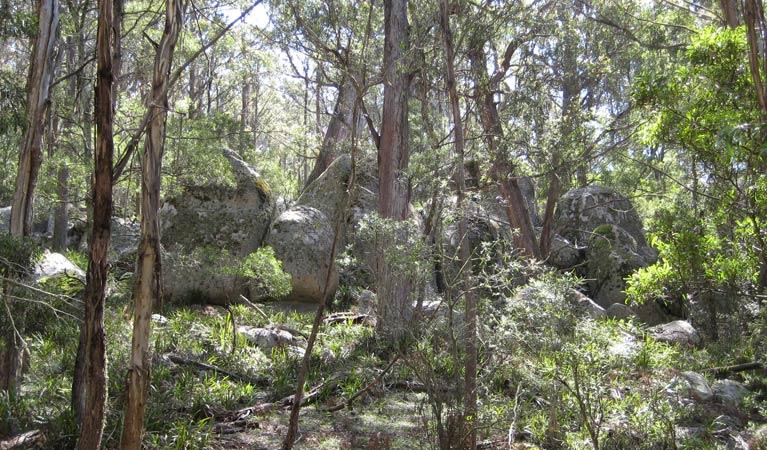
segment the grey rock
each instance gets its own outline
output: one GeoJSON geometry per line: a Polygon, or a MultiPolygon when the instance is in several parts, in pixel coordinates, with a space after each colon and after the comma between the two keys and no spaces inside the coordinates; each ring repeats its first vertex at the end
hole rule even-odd
{"type": "Polygon", "coordinates": [[[167,325],[168,321],[168,320],[165,316],[158,314],[152,314],[151,316],[151,320],[155,327],[156,326],[162,326],[167,325]]]}
{"type": "Polygon", "coordinates": [[[336,158],[321,175],[306,187],[296,202],[297,205],[312,207],[322,212],[329,218],[333,218],[339,213],[339,209],[343,206],[348,190],[348,183],[352,170],[352,163],[350,155],[344,154],[336,158]]]}
{"type": "Polygon", "coordinates": [[[597,303],[606,307],[614,303],[622,303],[626,300],[625,287],[625,279],[639,268],[645,267],[655,262],[655,258],[649,259],[639,250],[636,239],[627,231],[616,225],[603,224],[594,229],[586,251],[586,275],[589,291],[597,303]]]}
{"type": "Polygon", "coordinates": [[[648,332],[652,338],[658,341],[678,345],[684,347],[695,347],[701,344],[701,339],[697,331],[688,321],[678,320],[649,328],[648,332]]]}
{"type": "Polygon", "coordinates": [[[333,243],[333,230],[326,215],[316,208],[304,206],[296,206],[283,213],[273,224],[266,243],[274,249],[275,256],[282,261],[284,271],[290,274],[292,291],[285,300],[317,303],[326,301],[334,295],[338,285],[338,273],[335,262],[330,260],[333,243]],[[325,282],[327,278],[330,269],[329,286],[325,290],[325,282]]]}
{"type": "Polygon", "coordinates": [[[570,292],[571,298],[574,302],[578,312],[583,315],[595,320],[601,319],[605,317],[606,313],[605,309],[596,303],[591,299],[577,290],[573,289],[570,292]]]}
{"type": "Polygon", "coordinates": [[[749,392],[748,388],[743,384],[732,380],[727,379],[723,380],[718,380],[713,384],[712,389],[715,400],[720,403],[731,406],[738,407],[742,406],[745,397],[749,392]]]}
{"type": "Polygon", "coordinates": [[[138,221],[129,219],[119,218],[113,218],[111,224],[110,253],[110,259],[113,261],[128,262],[135,263],[135,257],[140,239],[140,225],[138,221]]]}
{"type": "Polygon", "coordinates": [[[567,269],[575,267],[585,260],[585,247],[579,248],[574,244],[556,233],[552,238],[550,246],[550,253],[547,262],[555,267],[559,269],[567,269]]]}
{"type": "Polygon", "coordinates": [[[376,316],[376,307],[377,301],[376,294],[369,290],[362,290],[357,298],[358,308],[360,313],[372,316],[376,316]]]}
{"type": "Polygon", "coordinates": [[[279,329],[242,326],[241,326],[237,328],[238,334],[248,342],[256,346],[263,351],[267,355],[271,353],[272,349],[279,347],[292,346],[298,346],[300,341],[289,332],[285,330],[279,329]]]}
{"type": "Polygon", "coordinates": [[[712,400],[714,395],[712,390],[707,381],[702,375],[696,372],[686,371],[675,377],[667,387],[667,391],[672,394],[702,402],[706,402],[712,400]]]}
{"type": "Polygon", "coordinates": [[[230,151],[224,150],[224,154],[230,162],[237,183],[237,187],[223,186],[188,186],[178,197],[167,200],[161,210],[162,244],[165,250],[164,277],[164,293],[171,301],[184,299],[224,304],[238,300],[240,294],[247,293],[246,283],[232,275],[225,267],[237,267],[245,257],[260,247],[268,231],[273,217],[274,201],[269,187],[256,171],[230,151]]]}
{"type": "MultiPolygon", "coordinates": [[[[502,223],[508,223],[509,219],[505,209],[506,203],[497,185],[493,185],[488,188],[483,190],[479,201],[481,206],[489,212],[493,220],[502,223]]],[[[535,184],[532,178],[528,177],[518,177],[517,181],[524,199],[526,208],[530,215],[533,226],[537,227],[541,225],[541,219],[538,210],[535,195],[535,184]]]]}
{"type": "Polygon", "coordinates": [[[638,246],[647,246],[640,218],[630,202],[617,192],[609,188],[594,185],[585,188],[573,189],[560,198],[554,218],[554,231],[577,246],[586,245],[591,238],[593,230],[604,224],[616,225],[623,229],[636,240],[638,246]]]}
{"type": "Polygon", "coordinates": [[[634,319],[637,318],[637,315],[632,308],[622,303],[612,303],[607,309],[606,313],[609,318],[620,320],[634,319]]]}
{"type": "Polygon", "coordinates": [[[33,274],[34,281],[38,283],[45,280],[55,279],[65,277],[74,277],[84,282],[86,277],[85,272],[65,256],[59,253],[54,253],[46,252],[41,259],[35,266],[33,274]]]}
{"type": "MultiPolygon", "coordinates": [[[[647,243],[640,218],[629,201],[612,189],[599,186],[590,186],[572,190],[560,198],[554,218],[551,251],[549,263],[560,269],[575,269],[577,273],[588,281],[587,285],[589,296],[598,304],[605,308],[614,303],[625,303],[626,278],[639,269],[653,264],[657,259],[657,253],[647,243]]],[[[651,323],[658,323],[654,309],[634,311],[641,320],[651,323]]]]}

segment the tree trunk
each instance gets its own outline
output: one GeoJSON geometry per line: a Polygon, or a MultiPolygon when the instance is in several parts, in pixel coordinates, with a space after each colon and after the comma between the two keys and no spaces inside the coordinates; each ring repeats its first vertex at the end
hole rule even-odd
{"type": "Polygon", "coordinates": [[[68,181],[70,173],[66,163],[64,161],[57,171],[57,197],[58,203],[55,212],[54,220],[53,239],[52,246],[55,251],[61,252],[67,249],[67,239],[69,220],[68,214],[70,205],[69,196],[69,186],[68,181]]]}
{"type": "Polygon", "coordinates": [[[243,81],[243,85],[241,95],[241,113],[240,134],[239,138],[240,142],[240,154],[243,156],[250,146],[249,139],[249,134],[247,130],[250,120],[251,114],[250,107],[252,84],[250,80],[250,76],[246,75],[243,81]]]}
{"type": "Polygon", "coordinates": [[[720,0],[719,3],[723,13],[723,21],[725,25],[730,28],[737,28],[740,23],[738,13],[738,0],[720,0]]]}
{"type": "MultiPolygon", "coordinates": [[[[33,50],[28,79],[27,116],[28,120],[20,155],[15,191],[13,196],[9,230],[10,234],[17,236],[28,236],[31,232],[33,217],[33,198],[42,159],[42,143],[51,82],[53,75],[53,56],[58,37],[59,17],[59,7],[58,0],[40,0],[37,6],[39,21],[39,31],[33,50]]],[[[15,396],[21,374],[23,350],[23,311],[18,311],[8,293],[8,287],[4,286],[4,293],[7,310],[14,314],[15,327],[5,327],[0,351],[0,390],[15,396]]]]}
{"type": "Polygon", "coordinates": [[[453,119],[455,142],[456,164],[455,181],[459,218],[458,227],[460,243],[459,254],[461,269],[461,280],[458,291],[464,294],[466,305],[466,324],[463,334],[465,356],[464,405],[461,423],[461,435],[466,437],[460,444],[463,449],[472,450],[476,449],[477,433],[477,312],[477,302],[476,293],[471,284],[472,271],[473,271],[465,208],[466,204],[465,159],[463,126],[454,70],[454,44],[449,22],[449,0],[440,0],[440,16],[446,56],[446,81],[453,119]]]}
{"type": "MultiPolygon", "coordinates": [[[[383,119],[380,146],[378,154],[379,194],[379,213],[382,218],[404,221],[407,217],[409,196],[409,187],[405,178],[408,165],[408,106],[410,77],[407,71],[406,53],[409,46],[407,14],[407,0],[384,0],[385,45],[384,50],[384,84],[383,119]]],[[[386,257],[398,236],[385,236],[379,238],[376,264],[379,310],[378,333],[384,340],[395,346],[406,335],[412,315],[409,292],[410,286],[404,274],[395,272],[386,257]]]]}
{"type": "Polygon", "coordinates": [[[130,364],[126,389],[126,405],[120,446],[122,450],[140,450],[150,375],[149,339],[153,300],[161,301],[160,276],[160,243],[159,214],[162,157],[164,146],[165,125],[168,102],[167,88],[174,51],[183,23],[183,17],[186,4],[185,0],[167,0],[166,5],[166,20],[163,35],[156,50],[151,96],[152,102],[147,105],[151,112],[146,134],[142,168],[141,237],[137,258],[135,307],[130,364]]]}
{"type": "Polygon", "coordinates": [[[528,257],[540,259],[541,255],[535,236],[531,218],[523,195],[517,180],[516,169],[508,152],[507,147],[503,142],[503,132],[494,97],[487,71],[487,64],[484,48],[485,41],[483,36],[471,36],[468,55],[475,84],[475,96],[480,114],[480,119],[486,143],[492,163],[490,174],[491,179],[497,183],[505,204],[504,206],[511,226],[519,232],[514,241],[516,245],[528,257]]]}
{"type": "Polygon", "coordinates": [[[356,92],[353,83],[347,79],[341,82],[335,107],[321,146],[320,151],[315,161],[315,166],[305,182],[304,189],[321,175],[339,154],[339,148],[342,142],[349,139],[352,125],[352,117],[354,105],[356,98],[356,92]]]}
{"type": "Polygon", "coordinates": [[[97,36],[97,79],[95,92],[97,139],[94,161],[94,180],[92,190],[93,220],[89,246],[89,260],[85,292],[85,319],[83,324],[85,351],[85,394],[80,433],[77,450],[98,450],[101,445],[105,416],[107,388],[106,356],[104,326],[104,308],[108,278],[108,253],[111,234],[111,220],[113,208],[112,185],[114,101],[113,94],[113,66],[116,40],[114,27],[113,0],[100,0],[97,36]]]}
{"type": "Polygon", "coordinates": [[[11,234],[27,236],[31,232],[33,217],[33,198],[42,159],[42,145],[47,107],[49,103],[49,93],[53,75],[53,57],[58,38],[59,18],[59,0],[39,0],[38,5],[39,30],[33,51],[28,80],[27,116],[28,120],[20,156],[16,187],[12,202],[12,209],[9,227],[11,234]]]}

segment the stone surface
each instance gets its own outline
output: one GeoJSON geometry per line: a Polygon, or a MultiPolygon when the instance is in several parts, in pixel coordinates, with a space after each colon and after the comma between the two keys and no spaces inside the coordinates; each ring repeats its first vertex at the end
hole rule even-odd
{"type": "Polygon", "coordinates": [[[35,282],[40,282],[44,280],[66,277],[75,277],[84,282],[86,277],[85,272],[65,256],[59,253],[55,253],[45,252],[41,260],[35,266],[33,276],[35,282]]]}
{"type": "Polygon", "coordinates": [[[633,309],[626,305],[621,303],[613,303],[607,308],[606,313],[609,318],[620,320],[634,319],[638,317],[637,316],[633,309]]]}
{"type": "Polygon", "coordinates": [[[715,400],[720,403],[731,406],[738,407],[742,406],[744,398],[749,392],[748,388],[743,384],[732,380],[727,379],[723,380],[718,380],[713,384],[712,389],[715,400]]]}
{"type": "Polygon", "coordinates": [[[352,170],[352,163],[350,155],[344,154],[336,158],[320,176],[306,187],[296,202],[297,205],[312,207],[322,212],[329,218],[333,218],[338,214],[339,210],[345,203],[348,187],[348,183],[352,170]]]}
{"type": "Polygon", "coordinates": [[[135,263],[135,257],[140,239],[140,223],[136,220],[117,218],[113,218],[111,225],[110,254],[110,260],[117,261],[135,263]]]}
{"type": "Polygon", "coordinates": [[[239,335],[247,341],[261,349],[265,354],[269,355],[273,348],[289,346],[297,346],[300,342],[290,332],[280,329],[240,326],[237,330],[239,335]]]}
{"type": "Polygon", "coordinates": [[[695,347],[701,344],[701,339],[697,331],[688,321],[678,320],[649,328],[648,331],[651,337],[658,341],[678,345],[684,347],[695,347]]]}
{"type": "Polygon", "coordinates": [[[570,292],[571,301],[573,301],[579,313],[594,320],[602,319],[606,316],[606,312],[604,308],[597,304],[591,299],[582,293],[572,288],[570,292]]]}
{"type": "Polygon", "coordinates": [[[291,275],[292,291],[285,300],[291,301],[322,302],[333,296],[338,286],[338,272],[334,261],[330,261],[334,232],[326,215],[316,208],[305,206],[296,206],[283,213],[273,224],[266,243],[274,249],[275,256],[282,261],[284,271],[291,275]],[[325,283],[330,268],[329,286],[325,291],[325,283]]]}
{"type": "MultiPolygon", "coordinates": [[[[591,186],[572,190],[560,198],[554,218],[551,248],[549,263],[562,270],[573,270],[587,281],[588,295],[599,305],[606,308],[615,303],[624,303],[626,286],[625,279],[638,269],[653,264],[657,258],[657,253],[647,243],[640,218],[629,201],[612,189],[599,186],[591,186]]],[[[654,306],[633,311],[642,320],[651,324],[659,323],[661,319],[654,306]]]]}
{"type": "Polygon", "coordinates": [[[584,261],[586,247],[577,247],[570,241],[559,235],[554,235],[551,242],[550,253],[547,262],[555,267],[559,269],[569,269],[575,267],[584,261]]]}
{"type": "Polygon", "coordinates": [[[642,226],[642,222],[630,202],[617,192],[609,188],[594,185],[588,187],[571,190],[560,198],[554,218],[554,229],[556,233],[578,246],[585,245],[590,241],[593,230],[604,224],[615,225],[625,230],[636,242],[638,246],[647,246],[642,226]]]}
{"type": "Polygon", "coordinates": [[[268,231],[273,217],[274,203],[269,187],[254,169],[230,151],[224,150],[224,155],[230,163],[237,186],[188,186],[178,197],[167,200],[161,211],[162,243],[164,247],[163,278],[165,297],[172,301],[182,300],[208,302],[223,304],[238,300],[240,294],[247,293],[246,283],[232,274],[233,268],[237,267],[245,257],[260,247],[268,231]]]}
{"type": "Polygon", "coordinates": [[[675,377],[667,387],[667,391],[672,394],[695,400],[701,402],[707,402],[713,399],[714,395],[712,390],[704,376],[696,372],[687,371],[681,373],[675,377]]]}
{"type": "MultiPolygon", "coordinates": [[[[497,185],[493,184],[488,188],[482,190],[480,198],[478,199],[481,206],[488,211],[492,219],[501,223],[507,224],[509,221],[505,208],[506,203],[497,185]]],[[[528,177],[518,177],[517,181],[525,201],[526,207],[530,215],[533,226],[538,228],[541,224],[541,219],[539,214],[535,196],[535,184],[532,178],[528,177]]]]}
{"type": "Polygon", "coordinates": [[[626,286],[625,279],[638,269],[654,263],[656,258],[647,256],[648,251],[642,251],[638,246],[637,240],[624,229],[616,225],[603,224],[594,229],[586,251],[585,276],[588,280],[588,288],[589,292],[596,302],[605,307],[615,303],[623,303],[626,298],[625,290],[626,286]]]}

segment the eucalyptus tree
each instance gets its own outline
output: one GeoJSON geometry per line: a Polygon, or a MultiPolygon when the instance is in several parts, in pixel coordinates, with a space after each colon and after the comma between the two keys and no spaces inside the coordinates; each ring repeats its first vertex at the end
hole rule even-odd
{"type": "Polygon", "coordinates": [[[162,37],[157,45],[151,91],[147,105],[150,115],[146,132],[142,171],[141,238],[138,251],[134,322],[130,366],[127,383],[125,409],[121,445],[123,450],[140,448],[150,375],[149,334],[150,319],[154,302],[161,299],[160,280],[160,245],[159,212],[162,158],[164,147],[165,127],[168,104],[168,86],[176,43],[181,32],[186,4],[185,0],[167,0],[166,6],[165,24],[162,37]]]}
{"type": "Polygon", "coordinates": [[[114,146],[113,126],[115,105],[113,84],[119,69],[119,48],[121,0],[100,0],[97,39],[97,76],[95,93],[96,107],[97,142],[94,157],[94,177],[92,197],[93,213],[93,222],[89,245],[89,262],[86,276],[85,309],[82,334],[84,343],[85,367],[85,396],[77,448],[81,450],[89,449],[98,450],[101,446],[105,417],[107,392],[106,341],[104,326],[104,311],[109,270],[108,253],[111,236],[111,225],[113,208],[112,181],[112,169],[114,146]]]}
{"type": "MultiPolygon", "coordinates": [[[[325,128],[317,150],[312,152],[314,156],[314,164],[304,183],[306,185],[318,177],[339,154],[349,152],[352,108],[359,98],[370,132],[373,145],[377,145],[378,135],[377,124],[367,111],[365,98],[372,86],[381,82],[378,73],[380,62],[373,58],[380,48],[381,24],[381,9],[372,2],[355,2],[340,0],[317,2],[297,2],[293,0],[273,1],[275,24],[274,35],[289,56],[293,54],[301,55],[314,67],[314,76],[310,79],[305,75],[308,89],[313,88],[317,100],[314,106],[317,122],[325,128]],[[322,113],[325,87],[336,87],[334,103],[326,125],[322,113]]],[[[294,73],[298,71],[294,63],[294,73]]]]}
{"type": "MultiPolygon", "coordinates": [[[[9,231],[12,236],[24,237],[29,235],[32,227],[34,198],[42,157],[43,135],[51,85],[54,76],[53,57],[58,40],[59,12],[58,0],[40,0],[37,5],[38,30],[31,55],[29,72],[27,82],[27,101],[25,130],[21,146],[14,194],[12,201],[9,231]]],[[[24,308],[15,307],[13,299],[6,295],[4,299],[5,305],[5,313],[13,316],[6,319],[12,326],[5,326],[0,345],[0,389],[12,396],[16,393],[22,370],[24,308]]]]}

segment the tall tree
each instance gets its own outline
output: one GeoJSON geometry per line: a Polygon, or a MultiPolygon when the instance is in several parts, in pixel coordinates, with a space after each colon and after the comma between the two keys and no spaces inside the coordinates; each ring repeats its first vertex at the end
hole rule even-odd
{"type": "Polygon", "coordinates": [[[464,331],[465,358],[464,407],[462,421],[464,429],[458,430],[465,439],[459,445],[463,448],[471,450],[476,448],[477,434],[477,366],[478,362],[477,345],[477,319],[478,309],[476,293],[471,284],[472,265],[466,213],[465,149],[464,126],[462,119],[455,72],[455,52],[453,35],[450,25],[450,9],[449,0],[440,0],[440,20],[445,50],[445,63],[446,83],[452,115],[456,161],[455,184],[459,218],[458,229],[460,242],[459,253],[461,272],[460,290],[465,298],[466,324],[464,331]]]}
{"type": "MultiPolygon", "coordinates": [[[[379,200],[378,211],[381,217],[395,221],[404,221],[408,216],[409,184],[406,178],[409,158],[408,100],[411,78],[408,61],[409,40],[407,10],[407,0],[384,0],[384,64],[383,73],[384,83],[383,118],[378,152],[379,200]]],[[[380,319],[378,323],[379,331],[386,341],[395,344],[406,335],[412,314],[409,291],[410,287],[404,275],[393,270],[392,263],[387,257],[389,250],[397,236],[385,236],[380,240],[376,264],[378,297],[380,319]]]]}
{"type": "Polygon", "coordinates": [[[346,76],[339,86],[338,95],[335,107],[326,131],[318,154],[315,160],[315,164],[305,183],[305,187],[320,176],[340,153],[342,143],[350,138],[350,135],[353,109],[356,99],[356,89],[351,81],[346,76]]]}
{"type": "Polygon", "coordinates": [[[93,219],[89,245],[89,262],[86,277],[85,302],[85,319],[83,323],[85,366],[85,394],[79,440],[77,446],[79,450],[93,449],[98,450],[101,446],[105,417],[107,386],[106,354],[104,326],[104,308],[109,270],[108,253],[111,236],[111,223],[113,207],[112,182],[112,168],[114,148],[113,134],[114,112],[114,81],[119,62],[115,62],[119,54],[119,14],[121,0],[100,0],[97,36],[97,76],[95,94],[95,111],[97,135],[92,192],[93,219]]]}
{"type": "Polygon", "coordinates": [[[165,24],[162,37],[156,49],[151,93],[148,98],[149,121],[147,126],[142,164],[141,224],[141,239],[139,245],[137,261],[134,320],[130,364],[127,385],[125,412],[120,446],[122,450],[140,450],[150,375],[149,340],[152,308],[155,300],[160,301],[162,296],[160,285],[161,264],[160,259],[160,236],[159,215],[162,157],[164,148],[165,126],[168,107],[168,86],[174,51],[181,31],[186,4],[186,0],[167,0],[165,24]]]}
{"type": "MultiPolygon", "coordinates": [[[[33,49],[27,84],[27,122],[19,159],[16,187],[13,197],[9,228],[10,234],[17,236],[28,236],[31,232],[33,216],[33,200],[42,158],[42,145],[50,88],[54,72],[53,61],[54,50],[58,39],[59,17],[59,0],[39,0],[37,6],[38,24],[38,33],[33,49]]],[[[16,325],[3,330],[3,341],[0,345],[0,390],[7,392],[15,392],[21,375],[22,363],[22,331],[16,325]]],[[[16,314],[12,299],[6,298],[7,306],[6,311],[16,314]]],[[[19,317],[16,321],[18,326],[23,324],[23,317],[19,317]]]]}
{"type": "Polygon", "coordinates": [[[489,75],[487,71],[488,64],[484,48],[487,40],[481,29],[477,28],[469,37],[469,47],[467,53],[470,60],[471,71],[474,82],[475,98],[485,141],[491,162],[490,177],[498,186],[505,203],[504,207],[511,225],[519,233],[515,238],[516,244],[527,256],[539,259],[541,255],[530,215],[518,181],[519,174],[508,144],[504,139],[504,133],[497,107],[494,88],[505,76],[510,66],[512,56],[518,45],[515,41],[509,43],[504,53],[503,61],[495,73],[489,75]]]}

